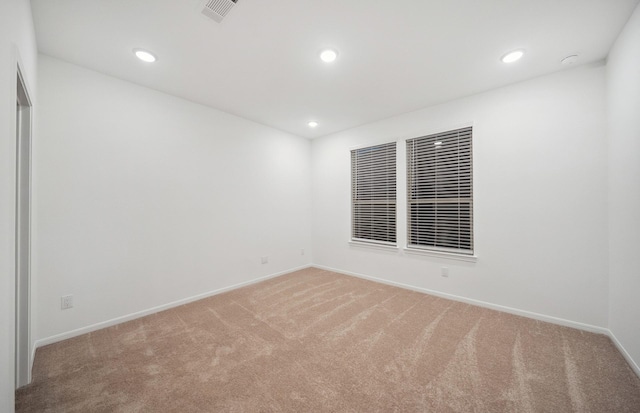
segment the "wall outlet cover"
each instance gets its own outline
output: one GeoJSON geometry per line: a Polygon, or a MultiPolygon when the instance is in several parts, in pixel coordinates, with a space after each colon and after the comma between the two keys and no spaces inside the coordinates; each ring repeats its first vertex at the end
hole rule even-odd
{"type": "Polygon", "coordinates": [[[73,295],[68,295],[66,296],[62,296],[61,299],[61,309],[68,309],[73,307],[73,295]]]}

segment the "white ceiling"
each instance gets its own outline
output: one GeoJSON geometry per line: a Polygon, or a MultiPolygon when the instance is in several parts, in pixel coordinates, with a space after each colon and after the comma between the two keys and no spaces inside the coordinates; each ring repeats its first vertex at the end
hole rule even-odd
{"type": "Polygon", "coordinates": [[[300,136],[313,138],[489,89],[564,69],[559,60],[568,55],[579,54],[578,65],[605,59],[613,42],[640,0],[415,0],[393,1],[351,0],[240,0],[223,21],[218,23],[199,14],[201,0],[31,0],[39,49],[43,53],[113,76],[210,106],[300,136]],[[517,48],[526,49],[526,56],[520,61],[508,66],[499,60],[504,53],[517,48]],[[160,58],[153,64],[141,63],[132,53],[133,48],[147,48],[160,58]],[[325,46],[339,50],[338,60],[332,64],[323,63],[317,55],[325,46]],[[308,120],[317,120],[320,125],[314,130],[307,126],[308,120]]]}

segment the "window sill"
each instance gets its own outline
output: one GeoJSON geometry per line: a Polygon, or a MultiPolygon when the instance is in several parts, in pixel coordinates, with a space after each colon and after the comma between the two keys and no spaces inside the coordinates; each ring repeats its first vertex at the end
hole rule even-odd
{"type": "Polygon", "coordinates": [[[404,252],[411,255],[418,255],[429,256],[448,259],[467,262],[477,262],[478,258],[476,255],[468,255],[439,251],[423,249],[411,248],[404,248],[404,252]]]}
{"type": "Polygon", "coordinates": [[[399,250],[400,249],[396,246],[398,245],[387,245],[383,244],[371,243],[355,241],[352,240],[347,243],[352,246],[359,247],[368,248],[387,251],[391,252],[395,252],[399,250]]]}

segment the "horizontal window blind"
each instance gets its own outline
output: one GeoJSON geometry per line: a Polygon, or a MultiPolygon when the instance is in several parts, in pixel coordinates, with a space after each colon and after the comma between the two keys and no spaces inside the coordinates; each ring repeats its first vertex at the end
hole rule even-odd
{"type": "Polygon", "coordinates": [[[352,201],[352,240],[388,244],[396,244],[396,142],[352,150],[351,155],[352,201]]]}
{"type": "Polygon", "coordinates": [[[472,127],[407,140],[408,228],[408,246],[469,254],[473,254],[473,199],[472,176],[472,127]]]}

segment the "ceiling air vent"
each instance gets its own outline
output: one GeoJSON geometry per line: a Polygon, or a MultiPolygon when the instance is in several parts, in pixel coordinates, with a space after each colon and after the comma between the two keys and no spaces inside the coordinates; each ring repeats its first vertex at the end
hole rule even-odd
{"type": "Polygon", "coordinates": [[[202,14],[220,23],[238,1],[239,0],[205,0],[203,3],[202,14]]]}

